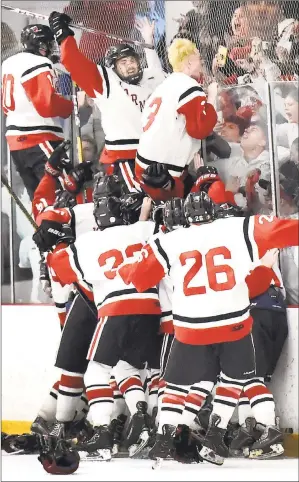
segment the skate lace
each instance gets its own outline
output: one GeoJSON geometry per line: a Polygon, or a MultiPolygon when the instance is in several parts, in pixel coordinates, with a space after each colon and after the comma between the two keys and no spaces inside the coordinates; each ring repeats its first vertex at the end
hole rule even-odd
{"type": "Polygon", "coordinates": [[[262,434],[260,438],[260,441],[265,441],[263,440],[267,439],[268,435],[268,426],[262,434]]]}
{"type": "Polygon", "coordinates": [[[59,437],[60,433],[60,425],[59,423],[55,423],[55,424],[51,432],[51,436],[52,435],[56,437],[59,437]]]}

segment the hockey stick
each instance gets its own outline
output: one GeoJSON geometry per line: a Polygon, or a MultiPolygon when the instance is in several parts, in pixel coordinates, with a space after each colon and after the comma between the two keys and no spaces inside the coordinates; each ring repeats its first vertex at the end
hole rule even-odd
{"type": "MultiPolygon", "coordinates": [[[[97,35],[101,35],[107,38],[118,41],[118,42],[123,43],[131,44],[137,46],[154,50],[154,46],[152,45],[135,40],[124,38],[117,35],[107,33],[107,32],[83,26],[76,24],[71,24],[70,22],[69,26],[76,29],[86,32],[92,33],[97,35]]],[[[36,19],[44,20],[48,20],[49,17],[45,15],[17,8],[2,4],[1,7],[6,10],[12,11],[12,12],[30,17],[36,19]]]]}
{"type": "MultiPolygon", "coordinates": [[[[1,181],[4,186],[5,186],[9,193],[23,213],[35,230],[37,230],[39,226],[37,224],[32,217],[22,202],[16,194],[9,184],[8,180],[5,175],[1,172],[1,181]]],[[[73,284],[84,301],[88,307],[95,317],[97,316],[95,312],[92,308],[90,300],[87,297],[82,291],[78,283],[74,282],[73,284]]]]}

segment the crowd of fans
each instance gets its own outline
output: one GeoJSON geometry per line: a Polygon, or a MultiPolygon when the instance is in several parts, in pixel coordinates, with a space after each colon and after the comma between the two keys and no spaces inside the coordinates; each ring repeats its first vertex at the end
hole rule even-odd
{"type": "MultiPolygon", "coordinates": [[[[271,160],[274,153],[276,173],[279,177],[278,214],[287,217],[298,217],[299,197],[298,118],[299,20],[296,1],[258,0],[232,0],[225,2],[225,16],[222,0],[192,1],[193,9],[176,19],[177,29],[176,37],[188,38],[196,43],[204,62],[206,74],[202,81],[204,87],[214,79],[219,85],[217,110],[218,122],[213,134],[204,142],[200,153],[205,163],[215,166],[230,191],[234,191],[236,203],[254,213],[272,213],[276,208],[272,205],[271,160]]],[[[128,38],[140,40],[136,22],[145,16],[155,23],[155,47],[165,71],[171,71],[167,58],[166,41],[165,3],[161,0],[144,2],[129,1],[113,2],[71,1],[64,10],[77,23],[128,38]]],[[[84,160],[93,160],[95,170],[104,170],[98,161],[104,145],[104,134],[101,123],[101,112],[84,92],[79,92],[78,99],[83,154],[84,160]]],[[[18,213],[17,218],[17,228],[14,236],[15,256],[19,268],[30,268],[36,273],[36,260],[26,240],[31,239],[31,230],[18,213]]],[[[281,260],[289,304],[299,304],[297,254],[294,249],[283,250],[281,260]]],[[[83,33],[78,46],[91,60],[103,63],[106,49],[116,41],[90,33],[83,33]]],[[[2,21],[2,61],[18,51],[18,42],[11,28],[2,21]]],[[[9,284],[9,239],[8,233],[3,241],[4,247],[2,258],[2,284],[9,284]]],[[[19,296],[17,301],[41,302],[46,300],[37,291],[38,276],[29,290],[19,296]]],[[[58,70],[57,86],[63,95],[71,95],[71,85],[66,74],[58,70]]],[[[9,227],[10,208],[3,191],[2,198],[2,225],[9,227]]],[[[13,178],[17,193],[29,202],[15,172],[13,178]]],[[[4,142],[2,149],[2,164],[7,164],[7,153],[4,142]]],[[[4,296],[4,301],[8,301],[8,291],[4,296]]]]}

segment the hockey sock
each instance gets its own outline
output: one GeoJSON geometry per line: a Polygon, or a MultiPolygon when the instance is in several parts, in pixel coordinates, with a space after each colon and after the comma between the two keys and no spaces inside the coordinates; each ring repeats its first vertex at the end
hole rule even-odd
{"type": "Polygon", "coordinates": [[[136,405],[138,401],[145,401],[145,395],[142,381],[140,375],[139,370],[135,368],[126,362],[120,360],[114,368],[114,376],[120,391],[124,397],[129,410],[131,416],[138,411],[136,405]]]}
{"type": "Polygon", "coordinates": [[[56,381],[51,389],[38,413],[38,416],[40,416],[45,420],[48,422],[54,422],[56,417],[57,400],[58,394],[59,385],[60,381],[56,381]]]}
{"type": "Polygon", "coordinates": [[[57,402],[56,419],[60,422],[68,422],[74,420],[78,403],[83,392],[84,385],[83,382],[83,374],[62,370],[62,372],[59,387],[57,402]]]}
{"type": "Polygon", "coordinates": [[[271,425],[275,427],[275,405],[273,396],[269,390],[266,386],[262,378],[257,378],[246,381],[244,384],[244,393],[249,399],[253,414],[257,422],[267,426],[271,425]]]}
{"type": "Polygon", "coordinates": [[[213,389],[214,383],[209,381],[202,381],[191,386],[188,394],[185,400],[184,408],[180,422],[182,424],[184,424],[190,427],[195,417],[200,409],[204,403],[207,397],[213,389]]]}
{"type": "Polygon", "coordinates": [[[86,372],[84,378],[86,389],[86,394],[88,399],[91,418],[94,426],[109,425],[111,421],[111,417],[113,410],[113,406],[114,402],[113,397],[113,391],[109,383],[112,369],[110,366],[98,363],[94,361],[90,361],[86,372]]]}
{"type": "Polygon", "coordinates": [[[76,415],[74,421],[79,421],[86,417],[89,411],[88,399],[87,398],[85,393],[83,393],[80,398],[80,399],[77,404],[76,413],[76,415]]]}
{"type": "Polygon", "coordinates": [[[126,411],[126,403],[124,398],[121,392],[120,391],[115,379],[114,375],[112,375],[109,383],[113,391],[113,397],[114,401],[113,412],[111,419],[116,419],[120,414],[124,414],[126,411]]]}
{"type": "Polygon", "coordinates": [[[158,393],[158,410],[156,420],[156,424],[158,424],[160,418],[160,414],[162,405],[163,398],[165,391],[166,384],[165,380],[160,378],[159,380],[158,393]]]}
{"type": "Polygon", "coordinates": [[[152,416],[153,409],[158,406],[158,399],[159,377],[159,370],[157,370],[151,369],[153,370],[148,370],[149,372],[149,376],[150,380],[148,386],[147,395],[146,397],[148,405],[148,414],[152,416]]]}
{"type": "Polygon", "coordinates": [[[215,397],[213,403],[213,414],[216,414],[221,417],[221,421],[218,425],[219,428],[226,429],[229,422],[233,414],[235,408],[237,404],[245,382],[244,380],[238,380],[230,378],[225,375],[221,371],[220,377],[220,381],[216,389],[215,397]]]}
{"type": "Polygon", "coordinates": [[[177,426],[184,408],[184,403],[189,391],[190,386],[184,386],[167,383],[165,388],[164,395],[162,399],[162,403],[159,418],[158,433],[162,434],[162,429],[163,425],[167,424],[177,426]]]}
{"type": "Polygon", "coordinates": [[[243,389],[238,404],[238,419],[239,425],[245,425],[245,421],[248,417],[252,417],[254,416],[251,408],[249,399],[248,398],[245,394],[243,389]]]}
{"type": "Polygon", "coordinates": [[[61,329],[63,328],[65,323],[67,314],[66,303],[59,303],[55,302],[55,305],[60,323],[61,329]]]}

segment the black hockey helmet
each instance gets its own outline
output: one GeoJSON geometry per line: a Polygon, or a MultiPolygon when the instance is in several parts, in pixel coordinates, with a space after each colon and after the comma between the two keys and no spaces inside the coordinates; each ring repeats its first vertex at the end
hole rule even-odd
{"type": "Polygon", "coordinates": [[[194,223],[206,223],[212,221],[214,218],[214,204],[213,202],[206,193],[202,191],[203,192],[191,193],[187,196],[184,205],[184,211],[187,222],[191,224],[194,223]]]}
{"type": "Polygon", "coordinates": [[[165,227],[166,227],[168,231],[172,231],[180,227],[184,227],[188,226],[184,211],[184,199],[176,197],[165,202],[163,209],[163,223],[165,227]]]}
{"type": "Polygon", "coordinates": [[[99,196],[94,202],[94,207],[93,214],[97,225],[100,229],[109,228],[107,227],[117,226],[125,224],[124,222],[122,208],[121,210],[122,204],[120,198],[113,196],[99,196]]]}
{"type": "Polygon", "coordinates": [[[121,200],[122,202],[121,208],[123,216],[124,223],[130,225],[128,224],[133,224],[139,220],[140,213],[143,201],[145,194],[142,192],[136,192],[130,193],[124,195],[121,200]]]}
{"type": "Polygon", "coordinates": [[[143,74],[143,70],[141,66],[140,57],[139,55],[133,47],[127,44],[119,44],[119,45],[111,47],[107,50],[105,57],[105,65],[109,68],[113,68],[116,74],[119,76],[121,80],[130,84],[137,84],[141,81],[143,74]],[[131,56],[135,58],[138,64],[138,69],[137,73],[124,77],[117,71],[116,66],[116,62],[121,59],[131,56]]]}
{"type": "Polygon", "coordinates": [[[51,56],[54,48],[55,42],[54,36],[51,30],[48,26],[40,24],[32,24],[34,25],[29,25],[24,28],[21,33],[21,43],[27,52],[35,54],[43,55],[47,57],[51,56]]]}
{"type": "Polygon", "coordinates": [[[99,173],[94,177],[93,200],[95,203],[99,198],[104,197],[108,197],[113,196],[120,199],[122,193],[121,190],[121,184],[119,178],[115,175],[106,176],[102,177],[99,173]]]}
{"type": "Polygon", "coordinates": [[[244,217],[245,215],[245,211],[244,213],[243,209],[236,205],[234,205],[230,203],[224,203],[222,204],[215,204],[214,209],[214,215],[215,219],[220,219],[232,217],[244,217]]]}

